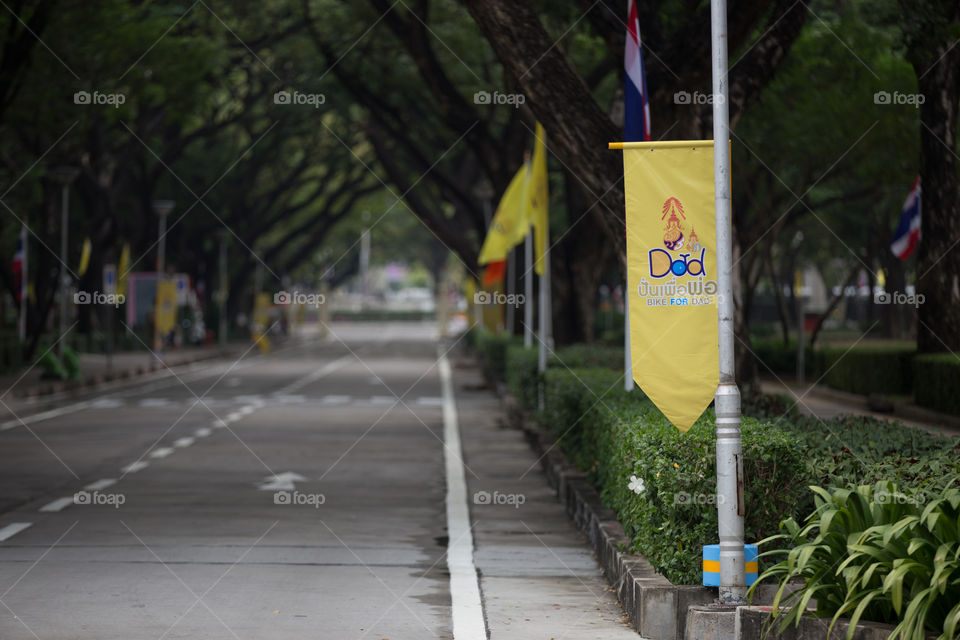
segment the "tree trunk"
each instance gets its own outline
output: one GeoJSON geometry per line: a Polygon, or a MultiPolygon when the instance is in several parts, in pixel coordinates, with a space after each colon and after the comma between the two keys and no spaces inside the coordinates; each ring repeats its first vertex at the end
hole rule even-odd
{"type": "Polygon", "coordinates": [[[956,156],[956,141],[958,106],[960,99],[960,47],[955,46],[955,26],[960,19],[960,6],[954,0],[933,0],[921,8],[911,7],[908,15],[917,16],[910,26],[915,30],[907,53],[917,75],[919,89],[925,100],[921,108],[921,130],[922,222],[922,239],[918,246],[917,292],[925,298],[918,310],[917,345],[920,352],[960,351],[960,217],[958,206],[958,182],[956,156]]]}

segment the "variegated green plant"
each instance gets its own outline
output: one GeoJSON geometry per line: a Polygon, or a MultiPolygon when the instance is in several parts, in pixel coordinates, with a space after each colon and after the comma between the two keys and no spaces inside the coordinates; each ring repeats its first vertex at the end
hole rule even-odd
{"type": "Polygon", "coordinates": [[[762,555],[782,558],[763,573],[757,583],[774,578],[780,582],[771,616],[781,618],[781,630],[800,621],[801,615],[832,616],[831,628],[844,615],[852,621],[847,636],[851,638],[859,619],[896,624],[889,640],[922,640],[931,631],[940,640],[960,639],[960,490],[950,489],[930,498],[919,492],[901,491],[892,482],[880,482],[874,485],[830,490],[812,486],[817,507],[802,527],[791,518],[783,523],[786,533],[761,541],[764,547],[778,540],[787,541],[789,550],[775,550],[762,555]],[[802,587],[787,595],[787,584],[802,580],[802,587]],[[815,601],[815,610],[808,612],[808,605],[815,601]]]}

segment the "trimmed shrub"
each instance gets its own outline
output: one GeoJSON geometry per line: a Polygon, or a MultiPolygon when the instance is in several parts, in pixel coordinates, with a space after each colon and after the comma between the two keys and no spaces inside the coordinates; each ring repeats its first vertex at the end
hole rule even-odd
{"type": "MultiPolygon", "coordinates": [[[[757,371],[762,375],[767,375],[771,372],[778,375],[795,375],[797,365],[797,344],[794,339],[785,344],[780,338],[767,338],[751,337],[751,347],[757,363],[757,371]]],[[[804,357],[805,372],[808,376],[814,374],[816,361],[812,349],[807,345],[804,357]]]]}
{"type": "Polygon", "coordinates": [[[507,349],[510,344],[516,343],[516,338],[509,336],[488,331],[479,327],[476,331],[475,343],[478,354],[484,366],[487,375],[496,380],[505,380],[506,360],[507,349]]]}
{"type": "Polygon", "coordinates": [[[891,346],[869,346],[856,348],[826,347],[817,352],[817,369],[823,377],[822,383],[839,390],[865,395],[876,393],[908,395],[912,390],[912,361],[915,351],[913,347],[891,346]]]}
{"type": "Polygon", "coordinates": [[[621,371],[624,369],[624,351],[622,346],[612,346],[595,343],[590,344],[577,344],[561,347],[555,350],[555,356],[548,361],[548,366],[565,366],[571,368],[604,368],[621,371]]]}
{"type": "Polygon", "coordinates": [[[538,368],[538,350],[524,348],[522,344],[509,344],[506,351],[505,380],[511,392],[524,407],[533,408],[537,407],[540,379],[538,368]]]}
{"type": "MultiPolygon", "coordinates": [[[[717,518],[714,415],[709,409],[688,433],[682,435],[641,392],[624,393],[618,373],[601,369],[568,370],[552,369],[546,373],[546,408],[542,420],[558,435],[562,447],[579,466],[589,472],[605,503],[615,511],[638,552],[644,554],[655,568],[675,583],[700,583],[702,545],[716,543],[717,518]]],[[[796,512],[808,477],[800,446],[794,437],[769,425],[747,417],[742,423],[748,511],[745,534],[754,541],[775,532],[780,520],[796,512]]]]}
{"type": "Polygon", "coordinates": [[[917,404],[926,407],[954,415],[960,416],[960,359],[951,353],[918,355],[914,358],[913,363],[915,398],[917,404]]]}

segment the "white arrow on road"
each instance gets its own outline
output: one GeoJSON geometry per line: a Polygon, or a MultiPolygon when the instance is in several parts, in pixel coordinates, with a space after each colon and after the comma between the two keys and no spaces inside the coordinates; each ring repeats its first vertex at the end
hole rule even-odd
{"type": "Polygon", "coordinates": [[[258,486],[259,490],[270,491],[292,491],[296,489],[294,482],[307,480],[308,479],[294,472],[286,472],[266,477],[263,483],[258,486]]]}

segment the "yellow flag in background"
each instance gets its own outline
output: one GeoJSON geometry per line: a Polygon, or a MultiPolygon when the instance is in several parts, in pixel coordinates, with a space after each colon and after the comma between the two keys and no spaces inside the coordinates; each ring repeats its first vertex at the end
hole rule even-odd
{"type": "Polygon", "coordinates": [[[629,312],[631,361],[635,381],[674,425],[686,433],[712,400],[719,382],[717,294],[713,150],[713,141],[640,143],[624,149],[629,312]]]}
{"type": "Polygon", "coordinates": [[[119,260],[118,269],[117,286],[116,293],[125,297],[127,293],[127,278],[129,269],[130,255],[130,248],[128,243],[125,243],[122,248],[119,260]]]}
{"type": "Polygon", "coordinates": [[[156,290],[155,313],[155,319],[156,331],[161,335],[166,335],[176,327],[176,322],[177,308],[176,301],[177,285],[175,280],[158,280],[156,290]]]}
{"type": "Polygon", "coordinates": [[[78,276],[83,276],[86,272],[89,266],[92,249],[91,239],[88,237],[83,242],[79,266],[78,269],[78,276]]]}
{"type": "Polygon", "coordinates": [[[509,251],[516,245],[523,241],[529,230],[527,211],[529,173],[524,164],[517,172],[505,191],[496,210],[477,262],[482,265],[507,259],[509,251]]]}
{"type": "Polygon", "coordinates": [[[531,181],[529,193],[529,219],[534,228],[534,267],[537,274],[543,276],[545,268],[545,262],[543,258],[547,245],[549,234],[548,210],[549,198],[545,131],[539,121],[536,125],[534,147],[531,166],[531,181]]]}

